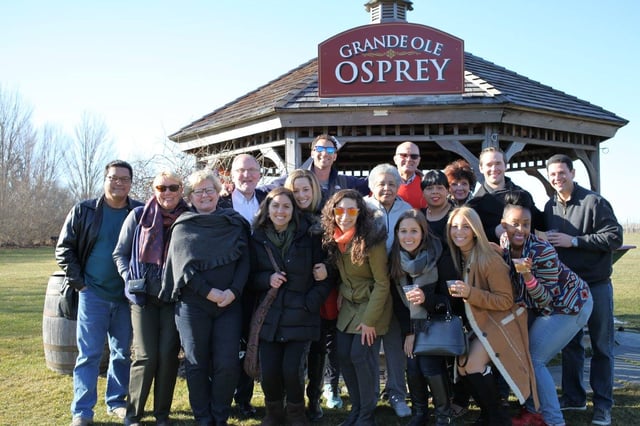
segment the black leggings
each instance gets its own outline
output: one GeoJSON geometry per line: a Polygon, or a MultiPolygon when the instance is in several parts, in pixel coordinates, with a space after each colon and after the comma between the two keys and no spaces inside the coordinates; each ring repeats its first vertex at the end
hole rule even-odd
{"type": "Polygon", "coordinates": [[[286,394],[287,401],[295,404],[304,403],[304,370],[305,358],[310,342],[306,341],[278,342],[270,342],[260,341],[259,351],[262,380],[262,387],[265,397],[265,401],[271,402],[283,400],[286,394]]]}

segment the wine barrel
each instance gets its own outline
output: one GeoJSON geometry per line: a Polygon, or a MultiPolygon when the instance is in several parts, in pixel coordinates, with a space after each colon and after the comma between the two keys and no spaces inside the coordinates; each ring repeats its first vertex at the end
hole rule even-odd
{"type": "MultiPolygon", "coordinates": [[[[65,276],[64,272],[54,272],[49,279],[45,296],[42,326],[45,363],[49,369],[61,374],[72,375],[78,353],[76,339],[76,327],[77,321],[64,318],[59,309],[59,304],[61,296],[60,292],[65,276]]],[[[109,351],[106,341],[100,365],[100,373],[103,374],[107,371],[109,359],[109,351]]]]}
{"type": "Polygon", "coordinates": [[[61,374],[72,374],[78,352],[76,344],[76,321],[67,319],[61,316],[59,310],[59,302],[61,298],[60,292],[65,276],[64,272],[56,272],[50,276],[46,290],[43,313],[42,329],[43,335],[43,342],[46,366],[50,369],[61,374]]]}

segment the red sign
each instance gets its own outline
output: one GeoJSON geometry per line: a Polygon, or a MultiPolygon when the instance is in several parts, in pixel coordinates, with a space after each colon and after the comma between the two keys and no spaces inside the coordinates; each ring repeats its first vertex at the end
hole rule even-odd
{"type": "Polygon", "coordinates": [[[464,89],[464,44],[463,40],[428,26],[406,23],[383,23],[361,26],[341,33],[319,44],[319,97],[361,96],[417,94],[441,94],[462,93],[464,89]]]}

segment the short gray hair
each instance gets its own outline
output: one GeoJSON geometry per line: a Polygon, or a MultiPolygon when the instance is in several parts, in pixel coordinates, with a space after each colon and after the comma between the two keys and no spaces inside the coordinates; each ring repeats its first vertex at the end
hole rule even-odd
{"type": "Polygon", "coordinates": [[[184,192],[185,197],[188,198],[193,191],[194,187],[203,182],[208,180],[212,183],[215,190],[219,194],[222,188],[222,185],[219,179],[214,173],[214,172],[208,169],[202,169],[194,172],[187,177],[184,192]]]}
{"type": "Polygon", "coordinates": [[[373,193],[374,187],[373,188],[374,182],[378,177],[380,175],[388,175],[393,176],[397,186],[399,187],[402,182],[400,175],[396,167],[392,165],[387,163],[383,163],[376,166],[370,171],[368,178],[368,184],[369,188],[373,193]]]}

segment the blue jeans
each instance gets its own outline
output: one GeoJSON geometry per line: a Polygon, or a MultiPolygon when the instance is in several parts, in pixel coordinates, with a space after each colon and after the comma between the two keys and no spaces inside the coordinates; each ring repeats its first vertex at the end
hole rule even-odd
{"type": "MultiPolygon", "coordinates": [[[[547,367],[548,362],[569,342],[576,333],[583,328],[592,312],[593,304],[593,298],[589,298],[577,315],[570,315],[556,314],[548,316],[537,316],[529,330],[529,347],[537,385],[537,391],[540,403],[540,410],[545,422],[549,425],[561,425],[565,423],[561,410],[553,377],[547,367]]],[[[533,400],[529,398],[526,405],[529,411],[534,412],[533,400]]]]}
{"type": "Polygon", "coordinates": [[[125,406],[129,381],[131,330],[131,321],[128,301],[124,298],[117,302],[108,301],[96,295],[92,288],[86,287],[79,295],[78,315],[76,331],[78,354],[73,375],[74,395],[71,407],[72,416],[79,416],[87,418],[93,418],[93,409],[97,401],[97,384],[99,372],[99,367],[105,344],[105,338],[109,341],[110,355],[105,396],[106,405],[109,410],[125,406]]]}
{"type": "MultiPolygon", "coordinates": [[[[389,398],[396,397],[403,401],[406,399],[406,385],[405,374],[407,358],[403,350],[404,341],[399,322],[394,314],[391,319],[387,333],[382,336],[381,340],[384,351],[386,366],[387,381],[386,388],[389,398]]],[[[379,389],[379,382],[376,388],[379,389]]]]}
{"type": "MultiPolygon", "coordinates": [[[[591,359],[590,378],[590,384],[593,391],[593,402],[594,408],[609,410],[613,407],[613,393],[614,359],[613,353],[614,341],[613,310],[613,294],[611,280],[603,283],[589,284],[594,303],[592,312],[588,321],[588,325],[593,355],[591,359]]],[[[585,350],[582,344],[583,332],[581,329],[563,350],[562,355],[562,380],[563,398],[578,405],[586,402],[586,390],[583,384],[583,378],[585,355],[585,350]]]]}
{"type": "Polygon", "coordinates": [[[190,404],[197,424],[214,423],[222,423],[227,421],[239,373],[238,355],[241,332],[242,308],[239,300],[233,303],[223,312],[213,303],[201,296],[185,290],[181,301],[176,302],[176,322],[185,355],[185,368],[190,404]]]}

